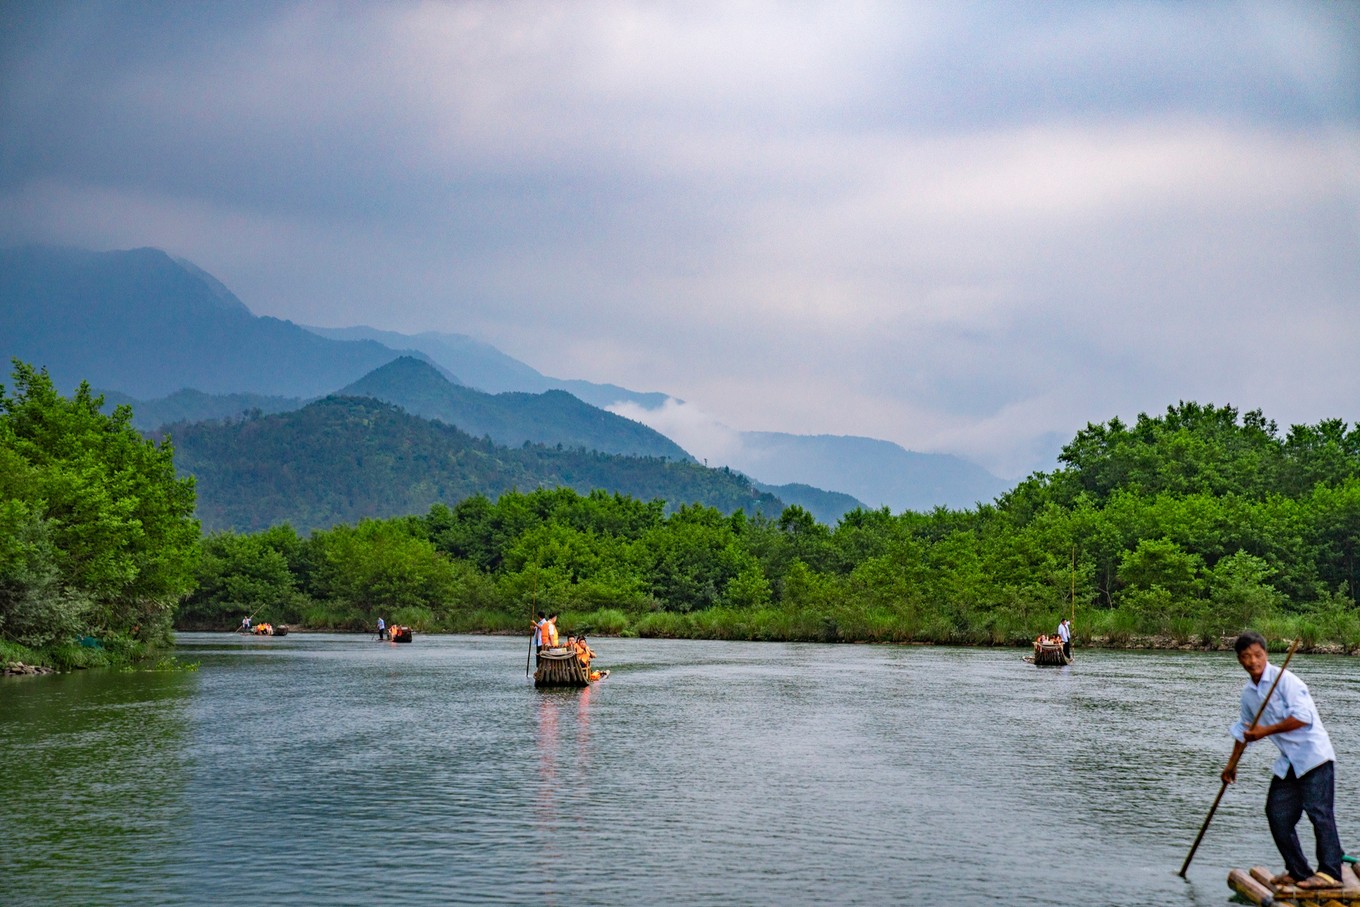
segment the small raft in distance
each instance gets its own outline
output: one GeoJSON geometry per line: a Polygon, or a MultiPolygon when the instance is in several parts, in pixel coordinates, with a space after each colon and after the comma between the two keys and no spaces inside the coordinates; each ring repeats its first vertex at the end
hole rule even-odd
{"type": "Polygon", "coordinates": [[[1024,660],[1037,666],[1065,666],[1072,664],[1072,657],[1065,653],[1061,641],[1055,637],[1041,636],[1033,642],[1033,656],[1026,656],[1024,660]]]}
{"type": "Polygon", "coordinates": [[[395,626],[390,628],[389,635],[391,641],[395,643],[412,643],[413,633],[411,628],[407,626],[395,626]]]}
{"type": "Polygon", "coordinates": [[[1277,886],[1271,881],[1272,873],[1264,867],[1256,866],[1249,870],[1233,869],[1228,876],[1228,886],[1239,895],[1251,903],[1259,905],[1276,905],[1280,907],[1302,907],[1306,905],[1355,904],[1360,905],[1360,879],[1349,863],[1342,866],[1341,887],[1329,889],[1313,889],[1304,891],[1285,886],[1277,886]]]}

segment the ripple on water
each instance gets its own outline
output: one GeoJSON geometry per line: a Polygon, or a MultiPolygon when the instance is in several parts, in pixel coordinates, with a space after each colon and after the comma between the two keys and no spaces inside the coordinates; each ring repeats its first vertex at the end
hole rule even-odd
{"type": "MultiPolygon", "coordinates": [[[[1276,860],[1260,813],[1270,758],[1253,752],[1199,854],[1188,885],[1173,876],[1215,792],[1242,674],[1229,655],[1082,652],[1072,668],[1043,671],[1021,663],[1018,651],[599,639],[594,646],[614,675],[588,690],[535,691],[523,676],[523,639],[421,636],[407,647],[350,636],[297,634],[271,640],[189,634],[180,642],[201,668],[196,674],[67,674],[0,687],[0,764],[25,797],[5,801],[6,846],[0,852],[6,903],[165,903],[414,904],[473,903],[996,903],[997,899],[1039,904],[1224,903],[1227,867],[1276,860]]],[[[1312,687],[1338,747],[1342,788],[1360,750],[1360,737],[1343,718],[1360,705],[1360,661],[1299,657],[1295,665],[1312,687]]],[[[1343,830],[1353,818],[1341,802],[1343,830]]]]}

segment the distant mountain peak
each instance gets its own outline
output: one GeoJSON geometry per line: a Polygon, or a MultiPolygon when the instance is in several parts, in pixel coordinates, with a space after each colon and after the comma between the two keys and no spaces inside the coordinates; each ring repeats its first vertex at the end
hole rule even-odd
{"type": "Polygon", "coordinates": [[[73,387],[81,381],[141,398],[156,398],[189,386],[210,394],[245,393],[305,397],[326,393],[396,357],[398,352],[371,341],[342,342],[324,339],[287,321],[256,316],[219,281],[196,266],[151,247],[104,252],[58,247],[29,246],[0,248],[0,356],[18,358],[47,369],[59,387],[73,387]]]}
{"type": "Polygon", "coordinates": [[[409,355],[401,355],[369,372],[357,381],[338,391],[338,395],[363,396],[382,396],[368,391],[373,390],[385,391],[399,389],[403,392],[440,392],[462,384],[457,378],[429,361],[409,355]]]}

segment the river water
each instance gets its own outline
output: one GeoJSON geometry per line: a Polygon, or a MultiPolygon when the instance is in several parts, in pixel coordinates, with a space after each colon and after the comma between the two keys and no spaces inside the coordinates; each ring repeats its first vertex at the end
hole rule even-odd
{"type": "MultiPolygon", "coordinates": [[[[600,664],[614,673],[591,689],[538,691],[524,678],[527,639],[427,635],[401,646],[350,635],[298,634],[272,639],[183,633],[178,654],[200,670],[162,673],[98,671],[0,681],[0,904],[882,904],[1225,905],[1229,867],[1279,863],[1261,813],[1274,747],[1252,747],[1197,856],[1187,883],[1175,874],[1216,793],[1243,674],[1231,654],[1082,652],[1070,669],[1038,669],[1023,663],[1019,650],[595,639],[600,664]]],[[[1338,751],[1338,817],[1344,843],[1360,851],[1360,721],[1360,660],[1299,656],[1292,665],[1311,686],[1338,751]]]]}

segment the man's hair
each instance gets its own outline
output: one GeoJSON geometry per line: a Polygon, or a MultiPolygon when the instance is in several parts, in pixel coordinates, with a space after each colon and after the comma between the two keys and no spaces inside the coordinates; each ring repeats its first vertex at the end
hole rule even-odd
{"type": "Polygon", "coordinates": [[[1268,651],[1267,642],[1264,636],[1258,632],[1254,631],[1244,631],[1235,641],[1234,648],[1236,653],[1240,654],[1253,645],[1259,645],[1264,650],[1268,651]]]}

